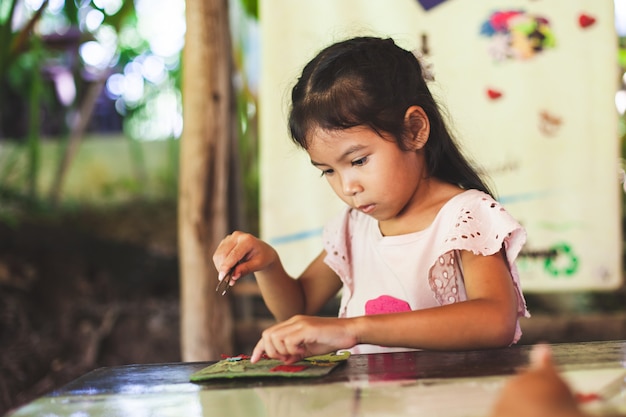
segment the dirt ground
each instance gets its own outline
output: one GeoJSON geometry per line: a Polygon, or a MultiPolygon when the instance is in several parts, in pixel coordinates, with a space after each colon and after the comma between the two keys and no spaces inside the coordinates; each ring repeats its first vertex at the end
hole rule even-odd
{"type": "Polygon", "coordinates": [[[179,337],[178,266],[176,255],[176,211],[172,202],[152,204],[139,203],[108,210],[75,210],[59,216],[38,215],[35,219],[23,219],[5,215],[0,221],[0,414],[54,389],[95,368],[123,364],[180,361],[179,337]]]}

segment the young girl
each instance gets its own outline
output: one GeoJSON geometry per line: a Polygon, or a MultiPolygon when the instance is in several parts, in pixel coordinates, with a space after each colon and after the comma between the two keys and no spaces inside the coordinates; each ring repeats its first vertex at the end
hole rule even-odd
{"type": "Polygon", "coordinates": [[[324,229],[323,250],[296,280],[286,273],[275,249],[250,234],[235,231],[221,242],[213,257],[221,279],[234,267],[231,285],[242,275],[254,273],[266,304],[279,323],[265,330],[251,356],[254,363],[264,354],[291,364],[305,356],[349,348],[354,354],[414,349],[458,350],[501,347],[516,342],[521,335],[518,318],[527,314],[514,262],[526,238],[524,229],[493,198],[487,186],[459,151],[427,86],[419,62],[412,53],[397,46],[391,39],[360,37],[336,43],[321,51],[305,68],[293,90],[289,126],[293,140],[305,150],[338,197],[346,203],[346,209],[324,229]],[[321,307],[342,289],[339,318],[314,317],[321,307]]]}

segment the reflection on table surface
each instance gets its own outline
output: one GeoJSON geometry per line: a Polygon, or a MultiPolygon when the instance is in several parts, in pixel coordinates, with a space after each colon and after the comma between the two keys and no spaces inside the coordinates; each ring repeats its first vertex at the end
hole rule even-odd
{"type": "MultiPolygon", "coordinates": [[[[507,378],[527,363],[530,346],[518,346],[504,349],[464,352],[432,352],[422,351],[375,355],[354,355],[344,365],[325,377],[305,380],[281,379],[228,380],[201,384],[188,383],[190,375],[209,363],[186,363],[125,366],[99,369],[91,372],[50,394],[40,398],[16,411],[11,417],[36,416],[69,416],[73,417],[104,416],[229,416],[306,417],[363,416],[485,416],[507,378]]],[[[554,356],[563,374],[575,391],[583,394],[602,393],[607,400],[593,402],[585,405],[591,413],[602,415],[608,410],[626,413],[626,341],[553,345],[554,356]]]]}

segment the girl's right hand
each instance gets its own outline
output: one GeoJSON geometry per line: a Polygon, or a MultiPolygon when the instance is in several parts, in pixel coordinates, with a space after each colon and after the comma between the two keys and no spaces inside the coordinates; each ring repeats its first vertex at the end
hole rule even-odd
{"type": "Polygon", "coordinates": [[[238,231],[236,231],[227,236],[221,241],[212,258],[215,266],[218,271],[218,279],[221,281],[232,268],[233,270],[230,286],[234,285],[235,281],[244,275],[269,268],[278,258],[277,252],[267,243],[250,234],[238,231]]]}

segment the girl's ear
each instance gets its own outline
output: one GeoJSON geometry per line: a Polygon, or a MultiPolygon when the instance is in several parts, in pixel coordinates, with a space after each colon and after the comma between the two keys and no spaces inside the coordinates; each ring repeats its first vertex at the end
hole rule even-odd
{"type": "Polygon", "coordinates": [[[408,108],[405,114],[405,123],[408,134],[406,144],[410,150],[419,150],[423,148],[428,140],[430,132],[430,125],[428,117],[422,107],[414,105],[408,108]]]}

